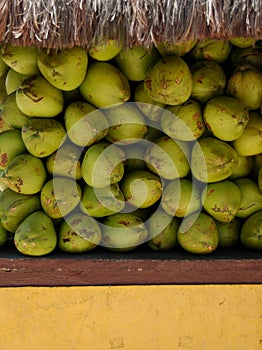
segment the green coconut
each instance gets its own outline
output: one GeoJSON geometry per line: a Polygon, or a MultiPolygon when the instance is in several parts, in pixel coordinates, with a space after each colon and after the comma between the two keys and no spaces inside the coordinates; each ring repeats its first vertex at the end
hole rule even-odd
{"type": "Polygon", "coordinates": [[[89,216],[82,213],[75,213],[66,217],[66,219],[59,225],[58,234],[58,246],[63,252],[68,253],[78,254],[88,252],[92,250],[98,246],[101,240],[101,230],[98,224],[94,219],[89,216]]]}
{"type": "Polygon", "coordinates": [[[23,81],[31,75],[18,73],[18,72],[11,68],[10,68],[7,73],[5,81],[5,86],[7,94],[9,95],[15,92],[20,86],[23,81]]]}
{"type": "Polygon", "coordinates": [[[206,40],[201,40],[196,43],[196,44],[190,52],[190,55],[193,59],[198,60],[210,60],[215,61],[219,63],[224,63],[228,58],[230,54],[231,50],[231,44],[230,42],[226,40],[212,39],[204,39],[206,40]]]}
{"type": "Polygon", "coordinates": [[[44,185],[41,190],[40,196],[41,204],[43,209],[50,218],[54,219],[58,219],[64,217],[70,213],[74,209],[75,209],[80,202],[82,194],[82,191],[79,184],[72,179],[64,177],[55,177],[52,179],[47,181],[44,185]]]}
{"type": "Polygon", "coordinates": [[[217,139],[213,137],[204,137],[200,139],[195,143],[192,149],[191,156],[191,171],[194,177],[199,181],[208,183],[221,181],[229,177],[232,173],[234,168],[238,162],[238,155],[234,148],[227,143],[221,140],[217,139]]]}
{"type": "Polygon", "coordinates": [[[98,61],[108,61],[112,59],[119,54],[119,53],[122,49],[122,44],[118,41],[120,40],[113,39],[109,39],[98,43],[92,43],[88,51],[89,56],[98,61]]]}
{"type": "Polygon", "coordinates": [[[247,218],[242,226],[240,234],[240,239],[242,244],[246,247],[253,250],[262,251],[262,211],[259,211],[247,218]]]}
{"type": "Polygon", "coordinates": [[[207,102],[210,99],[214,97],[219,95],[223,95],[226,85],[227,81],[225,72],[221,65],[215,61],[205,60],[201,60],[193,63],[190,67],[192,73],[193,81],[193,85],[192,89],[191,98],[195,99],[203,104],[207,102]]]}
{"type": "Polygon", "coordinates": [[[126,201],[131,205],[137,208],[146,208],[151,206],[157,202],[160,198],[162,193],[162,184],[160,178],[156,175],[146,170],[134,170],[125,175],[125,176],[121,182],[121,189],[126,201]]]}
{"type": "Polygon", "coordinates": [[[144,86],[144,82],[140,82],[136,87],[134,91],[134,100],[141,111],[148,119],[155,122],[160,120],[163,110],[166,106],[166,104],[164,103],[153,100],[147,93],[145,90],[144,86]]]}
{"type": "Polygon", "coordinates": [[[8,66],[16,71],[21,74],[27,75],[31,75],[38,74],[39,70],[37,63],[37,59],[39,54],[39,50],[34,46],[28,47],[24,46],[4,45],[1,50],[1,58],[8,66]]]}
{"type": "Polygon", "coordinates": [[[47,157],[57,150],[64,141],[66,134],[65,128],[62,123],[55,119],[51,118],[29,118],[22,128],[21,132],[23,141],[25,146],[29,153],[36,157],[41,158],[47,157]]]}
{"type": "Polygon", "coordinates": [[[241,48],[245,48],[252,47],[255,42],[255,39],[251,38],[241,37],[233,37],[232,39],[231,37],[229,41],[235,46],[241,48]]]}
{"type": "Polygon", "coordinates": [[[250,110],[256,110],[261,108],[262,98],[262,72],[257,68],[250,64],[242,64],[235,69],[229,78],[227,84],[227,95],[232,96],[236,98],[241,101],[244,106],[250,110]]]}
{"type": "Polygon", "coordinates": [[[164,210],[170,215],[178,217],[184,217],[196,212],[200,211],[202,207],[201,198],[201,188],[194,183],[188,179],[180,179],[176,180],[173,180],[167,183],[168,184],[164,187],[161,201],[161,205],[164,210]]]}
{"type": "Polygon", "coordinates": [[[61,90],[69,91],[74,89],[80,86],[85,77],[88,64],[88,56],[86,51],[83,47],[75,46],[74,47],[60,50],[59,51],[53,50],[42,50],[38,57],[37,63],[40,71],[47,81],[57,88],[61,90]]]}
{"type": "Polygon", "coordinates": [[[258,172],[258,180],[257,181],[259,190],[262,192],[262,166],[261,166],[258,172]]]}
{"type": "Polygon", "coordinates": [[[6,168],[12,159],[19,155],[27,152],[26,148],[22,139],[20,130],[14,129],[10,130],[8,130],[1,133],[0,134],[0,169],[6,169],[6,168]]]}
{"type": "MultiPolygon", "coordinates": [[[[5,86],[6,74],[5,74],[1,76],[0,77],[0,104],[7,95],[7,92],[5,86]]],[[[0,129],[1,131],[1,126],[0,129]]]]}
{"type": "Polygon", "coordinates": [[[0,133],[1,133],[5,131],[11,130],[14,128],[8,124],[3,118],[2,119],[0,115],[0,133]]]}
{"type": "Polygon", "coordinates": [[[206,188],[202,193],[201,198],[203,206],[206,212],[216,220],[220,222],[229,222],[233,220],[237,213],[240,207],[241,201],[241,192],[239,188],[236,184],[231,181],[227,180],[222,181],[208,184],[206,188]]]}
{"type": "Polygon", "coordinates": [[[135,46],[127,48],[123,48],[115,58],[116,64],[119,70],[131,81],[143,81],[146,77],[149,71],[152,67],[158,60],[159,56],[158,52],[155,47],[148,48],[141,46],[135,46]]]}
{"type": "Polygon", "coordinates": [[[16,95],[17,94],[13,93],[9,95],[8,95],[4,98],[0,104],[0,115],[3,120],[11,127],[18,129],[21,129],[23,126],[27,121],[29,117],[24,114],[17,106],[16,101],[16,95]]]}
{"type": "Polygon", "coordinates": [[[108,131],[108,122],[104,114],[99,110],[90,104],[82,101],[74,101],[69,104],[66,109],[64,115],[65,125],[69,139],[75,144],[79,146],[85,147],[99,141],[104,138],[108,131]]]}
{"type": "Polygon", "coordinates": [[[1,193],[7,189],[8,189],[8,186],[4,183],[2,178],[2,174],[4,171],[5,170],[0,170],[0,199],[1,197],[1,193]]]}
{"type": "Polygon", "coordinates": [[[2,246],[8,241],[9,237],[8,231],[4,229],[4,228],[1,223],[0,221],[0,247],[2,246]]]}
{"type": "Polygon", "coordinates": [[[258,175],[260,167],[262,167],[262,153],[260,154],[256,154],[258,155],[253,156],[254,161],[254,165],[252,171],[250,175],[251,178],[257,180],[258,175]]]}
{"type": "Polygon", "coordinates": [[[178,219],[168,214],[162,209],[159,209],[153,213],[149,218],[147,222],[148,234],[149,232],[148,238],[147,245],[151,250],[156,251],[166,251],[172,249],[178,245],[177,240],[177,233],[179,225],[178,219]]]}
{"type": "Polygon", "coordinates": [[[233,141],[232,145],[239,155],[244,156],[250,156],[259,155],[262,151],[262,119],[259,113],[255,112],[249,112],[249,120],[247,124],[245,129],[239,138],[233,141]]]}
{"type": "Polygon", "coordinates": [[[14,233],[19,225],[27,216],[36,211],[41,209],[40,198],[38,194],[31,195],[27,195],[15,192],[8,188],[1,194],[1,211],[0,209],[1,215],[1,223],[4,228],[9,232],[14,233]]]}
{"type": "Polygon", "coordinates": [[[187,101],[191,95],[193,83],[192,75],[188,66],[186,62],[182,58],[175,56],[168,56],[168,57],[160,59],[152,68],[148,74],[144,81],[144,87],[146,91],[150,98],[159,102],[170,105],[179,105],[187,101]]]}
{"type": "Polygon", "coordinates": [[[16,102],[19,109],[26,115],[32,117],[53,117],[57,115],[62,112],[64,106],[64,102],[63,95],[62,91],[58,89],[49,83],[43,76],[39,75],[32,75],[23,81],[19,87],[16,92],[16,102]]]}
{"type": "Polygon", "coordinates": [[[253,45],[246,48],[233,48],[233,49],[230,56],[230,63],[232,64],[233,68],[235,68],[243,64],[251,64],[261,70],[262,68],[262,61],[261,42],[259,45],[259,41],[253,45]]]}
{"type": "Polygon", "coordinates": [[[4,76],[8,71],[10,67],[4,62],[1,56],[2,56],[0,51],[0,77],[4,76]]]}
{"type": "Polygon", "coordinates": [[[83,190],[83,193],[80,205],[80,208],[82,211],[90,216],[100,218],[98,217],[103,217],[114,214],[121,211],[125,206],[125,199],[123,194],[118,184],[119,183],[115,183],[105,187],[99,188],[94,188],[90,186],[86,185],[83,190]]]}
{"type": "Polygon", "coordinates": [[[130,86],[127,77],[118,69],[113,65],[107,62],[95,62],[90,64],[85,78],[80,87],[80,91],[82,95],[85,100],[93,105],[98,108],[102,108],[109,107],[116,104],[120,104],[125,102],[129,100],[131,92],[130,91],[130,86]]]}
{"type": "Polygon", "coordinates": [[[206,127],[202,116],[202,108],[199,102],[190,99],[182,105],[176,106],[168,106],[163,112],[161,116],[161,126],[163,131],[170,137],[178,140],[185,141],[193,141],[201,136],[204,132],[206,127]]]}
{"type": "Polygon", "coordinates": [[[19,252],[25,255],[34,256],[41,256],[46,255],[52,252],[55,248],[57,244],[57,236],[55,228],[51,218],[49,218],[47,214],[42,211],[36,211],[28,216],[18,227],[14,235],[14,242],[15,246],[19,252]]]}
{"type": "Polygon", "coordinates": [[[240,240],[240,233],[241,225],[239,217],[235,217],[234,219],[229,222],[224,223],[217,221],[216,220],[216,224],[218,232],[219,239],[218,246],[222,248],[232,248],[237,246],[240,240]]]}
{"type": "Polygon", "coordinates": [[[151,214],[155,211],[155,207],[154,205],[150,207],[144,208],[138,208],[131,205],[127,202],[126,201],[124,209],[120,212],[123,213],[130,213],[137,216],[144,222],[146,222],[151,214]]]}
{"type": "Polygon", "coordinates": [[[254,167],[255,161],[254,157],[250,156],[244,156],[238,155],[238,162],[236,166],[229,177],[230,181],[231,180],[239,178],[246,177],[250,175],[254,167]]]}
{"type": "Polygon", "coordinates": [[[160,127],[159,128],[159,124],[152,124],[148,126],[148,131],[146,135],[145,136],[145,140],[153,143],[161,137],[165,135],[164,134],[160,127]],[[154,125],[156,126],[153,126],[154,125]]]}
{"type": "Polygon", "coordinates": [[[236,216],[242,218],[246,218],[258,211],[262,210],[262,193],[259,189],[256,181],[250,178],[242,178],[234,180],[234,183],[239,187],[241,194],[241,200],[239,208],[236,214],[236,216]]]}
{"type": "Polygon", "coordinates": [[[102,231],[102,236],[101,245],[112,251],[121,252],[130,251],[134,249],[144,243],[147,239],[148,235],[148,231],[144,223],[138,216],[131,213],[117,213],[107,217],[103,220],[102,231]]]}
{"type": "Polygon", "coordinates": [[[241,136],[245,129],[249,119],[249,115],[248,111],[242,102],[236,98],[228,96],[220,96],[210,99],[206,104],[203,113],[203,117],[206,125],[210,133],[221,140],[226,141],[232,141],[237,139],[241,136]]]}
{"type": "Polygon", "coordinates": [[[2,180],[9,188],[18,193],[25,194],[34,194],[40,192],[42,187],[46,180],[47,175],[44,164],[41,159],[34,156],[30,154],[24,153],[26,154],[21,154],[12,159],[2,174],[2,180]]]}
{"type": "Polygon", "coordinates": [[[162,136],[153,144],[149,145],[145,153],[145,161],[147,166],[149,170],[157,174],[162,178],[170,180],[186,177],[189,173],[190,169],[189,162],[189,147],[187,143],[178,140],[174,140],[167,136],[162,136]]]}
{"type": "Polygon", "coordinates": [[[185,55],[186,54],[194,47],[197,42],[196,38],[191,40],[183,41],[181,41],[176,43],[162,42],[158,42],[156,43],[156,47],[159,52],[163,57],[175,55],[180,57],[185,55]]]}
{"type": "Polygon", "coordinates": [[[72,90],[67,91],[63,90],[63,92],[62,90],[64,98],[65,106],[67,106],[71,103],[73,102],[80,101],[82,100],[82,96],[80,91],[80,87],[78,87],[72,90]]]}
{"type": "Polygon", "coordinates": [[[62,146],[59,147],[57,151],[48,156],[45,163],[48,173],[54,176],[63,176],[71,178],[79,181],[82,177],[81,166],[81,160],[80,158],[82,149],[69,142],[65,142],[62,146]]]}
{"type": "Polygon", "coordinates": [[[111,184],[119,182],[122,178],[124,174],[124,166],[123,162],[125,158],[125,155],[121,148],[113,144],[106,142],[101,142],[90,146],[85,152],[81,167],[83,179],[89,186],[94,187],[105,187],[111,184]]]}
{"type": "Polygon", "coordinates": [[[124,145],[128,145],[138,141],[144,138],[148,131],[148,129],[143,115],[136,105],[132,103],[125,103],[120,105],[113,107],[105,111],[105,114],[109,124],[108,131],[105,137],[106,141],[113,143],[117,142],[124,145]]]}
{"type": "Polygon", "coordinates": [[[196,254],[208,254],[214,251],[218,247],[218,243],[219,239],[217,227],[214,219],[210,216],[204,213],[199,213],[195,214],[192,214],[186,217],[183,221],[178,230],[177,234],[177,238],[180,245],[183,249],[191,253],[196,254]]]}
{"type": "Polygon", "coordinates": [[[125,152],[126,159],[124,164],[126,173],[135,170],[144,170],[146,169],[146,165],[144,159],[145,152],[146,148],[147,142],[138,142],[133,144],[127,145],[129,146],[124,148],[125,152]]]}

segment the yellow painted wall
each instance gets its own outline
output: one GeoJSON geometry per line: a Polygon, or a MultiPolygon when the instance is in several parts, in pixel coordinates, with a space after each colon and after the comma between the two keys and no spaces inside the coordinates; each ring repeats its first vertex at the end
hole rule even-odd
{"type": "Polygon", "coordinates": [[[0,288],[0,350],[110,350],[114,349],[135,350],[183,350],[187,349],[198,350],[262,350],[262,285],[203,285],[191,286],[173,285],[167,286],[136,286],[58,287],[46,288],[38,287],[0,288]]]}

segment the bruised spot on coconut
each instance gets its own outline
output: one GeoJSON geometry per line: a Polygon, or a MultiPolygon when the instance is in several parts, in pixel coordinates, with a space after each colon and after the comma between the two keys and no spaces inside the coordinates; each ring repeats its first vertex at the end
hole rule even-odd
{"type": "Polygon", "coordinates": [[[20,194],[21,192],[21,186],[23,185],[23,181],[22,178],[18,177],[17,180],[17,184],[16,182],[15,187],[20,194]]]}
{"type": "Polygon", "coordinates": [[[103,235],[103,240],[105,243],[109,243],[110,241],[110,237],[106,235],[104,237],[103,235]]]}
{"type": "Polygon", "coordinates": [[[144,81],[144,87],[148,89],[150,91],[152,91],[152,81],[150,77],[147,77],[144,81]]]}
{"type": "Polygon", "coordinates": [[[203,79],[202,81],[203,77],[196,79],[196,83],[197,82],[201,84],[203,84],[203,79]]]}
{"type": "Polygon", "coordinates": [[[212,210],[216,213],[231,213],[231,209],[230,211],[229,208],[226,204],[224,207],[225,208],[219,207],[216,205],[215,204],[212,208],[212,210]]]}
{"type": "Polygon", "coordinates": [[[51,75],[55,78],[57,75],[58,74],[55,69],[53,69],[51,75]]]}
{"type": "Polygon", "coordinates": [[[204,57],[208,60],[212,60],[213,58],[211,55],[207,54],[205,54],[204,57]]]}
{"type": "MultiPolygon", "coordinates": [[[[197,127],[200,131],[201,130],[204,128],[204,124],[200,121],[197,121],[197,127]]],[[[195,135],[194,134],[194,136],[195,136],[195,135]]]]}
{"type": "MultiPolygon", "coordinates": [[[[213,135],[214,135],[213,131],[210,124],[205,120],[205,123],[208,129],[212,136],[213,135]]],[[[212,151],[212,153],[213,153],[213,152],[212,151]]]]}
{"type": "MultiPolygon", "coordinates": [[[[201,112],[198,112],[194,114],[192,118],[195,120],[198,120],[201,116],[201,112]]],[[[200,122],[201,123],[199,120],[198,123],[200,122]]]]}
{"type": "Polygon", "coordinates": [[[36,103],[41,102],[39,101],[43,100],[43,97],[41,97],[37,98],[37,95],[32,93],[30,90],[26,91],[27,90],[24,90],[24,94],[30,99],[33,100],[31,101],[36,103]]]}
{"type": "Polygon", "coordinates": [[[128,101],[129,98],[125,95],[129,92],[125,89],[124,90],[123,88],[122,93],[124,96],[120,99],[123,101],[128,101]]]}
{"type": "Polygon", "coordinates": [[[207,194],[207,195],[211,195],[215,190],[214,189],[210,189],[207,194]]]}
{"type": "Polygon", "coordinates": [[[122,220],[124,221],[119,221],[119,224],[125,226],[129,226],[130,225],[130,221],[126,220],[122,220]]]}
{"type": "Polygon", "coordinates": [[[79,193],[77,192],[73,192],[72,195],[75,199],[76,198],[79,196],[79,193]]]}
{"type": "Polygon", "coordinates": [[[168,87],[168,80],[163,80],[162,84],[162,88],[165,89],[169,88],[168,87]]]}
{"type": "Polygon", "coordinates": [[[46,204],[46,206],[49,206],[51,203],[52,202],[50,198],[46,197],[45,199],[46,200],[42,202],[46,204]]]}
{"type": "Polygon", "coordinates": [[[111,129],[115,130],[119,129],[121,126],[122,125],[118,124],[111,127],[113,128],[111,129]]]}
{"type": "Polygon", "coordinates": [[[71,223],[72,226],[80,224],[82,221],[82,219],[81,218],[78,218],[74,219],[71,223]]]}
{"type": "Polygon", "coordinates": [[[5,167],[7,165],[8,161],[8,157],[7,153],[3,153],[1,156],[0,166],[1,165],[3,167],[5,167]]]}
{"type": "Polygon", "coordinates": [[[217,105],[216,107],[221,110],[222,113],[226,113],[227,112],[227,108],[223,107],[224,106],[217,105]]]}

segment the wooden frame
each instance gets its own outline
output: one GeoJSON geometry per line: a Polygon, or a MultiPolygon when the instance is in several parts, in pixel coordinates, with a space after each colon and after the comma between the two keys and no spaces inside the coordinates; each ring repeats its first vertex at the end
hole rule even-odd
{"type": "Polygon", "coordinates": [[[153,252],[144,247],[125,253],[114,253],[98,247],[93,251],[86,254],[76,255],[69,255],[57,252],[44,257],[26,257],[17,252],[13,248],[0,250],[0,286],[64,286],[97,285],[138,285],[161,284],[218,284],[253,283],[262,283],[262,253],[250,251],[240,247],[236,249],[218,249],[210,255],[193,255],[181,250],[174,250],[166,252],[153,252]]]}

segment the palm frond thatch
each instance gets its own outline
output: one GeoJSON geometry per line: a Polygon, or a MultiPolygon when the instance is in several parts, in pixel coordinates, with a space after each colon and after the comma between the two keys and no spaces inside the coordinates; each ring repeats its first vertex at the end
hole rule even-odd
{"type": "Polygon", "coordinates": [[[121,40],[125,46],[142,45],[149,47],[156,41],[169,41],[170,43],[179,42],[191,39],[202,39],[209,38],[226,39],[234,37],[252,37],[256,39],[262,39],[262,0],[128,0],[0,0],[0,40],[1,44],[10,43],[15,45],[44,47],[59,49],[79,45],[88,48],[92,42],[98,43],[110,38],[121,40]]]}

